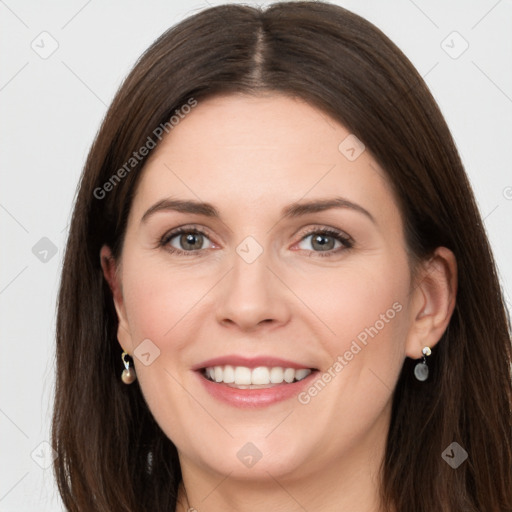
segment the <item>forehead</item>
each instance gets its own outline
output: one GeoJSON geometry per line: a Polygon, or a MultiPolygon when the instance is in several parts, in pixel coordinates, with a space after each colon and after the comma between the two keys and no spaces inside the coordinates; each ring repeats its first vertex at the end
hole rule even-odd
{"type": "Polygon", "coordinates": [[[389,209],[396,206],[386,177],[368,151],[363,149],[348,129],[317,108],[302,100],[279,94],[253,96],[239,94],[218,96],[199,101],[197,106],[180,120],[153,151],[145,165],[133,206],[133,214],[140,218],[144,209],[157,200],[173,196],[210,202],[234,213],[243,208],[256,214],[263,207],[281,207],[293,201],[336,195],[349,196],[350,200],[389,209]]]}
{"type": "MultiPolygon", "coordinates": [[[[188,159],[204,155],[205,151],[221,148],[227,153],[230,149],[234,152],[242,147],[249,160],[252,152],[265,151],[266,155],[277,155],[291,151],[301,157],[309,160],[317,158],[328,158],[329,148],[334,155],[338,150],[339,137],[348,135],[349,131],[324,113],[303,100],[275,93],[267,93],[256,96],[242,94],[220,95],[200,101],[197,106],[176,125],[155,152],[155,156],[170,148],[176,152],[180,147],[183,151],[175,157],[184,157],[183,152],[195,145],[196,152],[186,155],[188,159]]],[[[293,155],[288,153],[288,158],[292,159],[293,155]]]]}

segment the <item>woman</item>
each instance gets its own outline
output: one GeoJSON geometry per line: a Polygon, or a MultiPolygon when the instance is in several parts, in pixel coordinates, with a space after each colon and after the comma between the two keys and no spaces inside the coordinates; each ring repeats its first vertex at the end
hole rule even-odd
{"type": "Polygon", "coordinates": [[[493,258],[463,166],[443,117],[420,76],[399,49],[372,24],[342,8],[321,2],[284,2],[262,9],[230,5],[203,10],[167,31],[143,55],[117,93],[90,152],[80,184],[63,267],[57,323],[57,383],[53,429],[56,474],[64,504],[71,511],[218,510],[512,511],[512,399],[510,330],[493,258]]]}

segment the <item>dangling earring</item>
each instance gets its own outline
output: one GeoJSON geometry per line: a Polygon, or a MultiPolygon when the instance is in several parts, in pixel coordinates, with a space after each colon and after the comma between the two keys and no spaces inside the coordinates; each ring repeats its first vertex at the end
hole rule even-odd
{"type": "Polygon", "coordinates": [[[426,357],[431,355],[431,349],[428,347],[424,347],[422,350],[423,358],[423,362],[417,363],[414,369],[414,374],[417,380],[422,381],[427,380],[429,373],[429,369],[426,361],[426,357]]]}
{"type": "Polygon", "coordinates": [[[125,368],[122,373],[121,378],[123,382],[124,383],[128,385],[133,383],[136,379],[136,375],[134,367],[130,368],[129,362],[126,357],[126,356],[130,355],[126,352],[123,352],[121,357],[125,368]]]}

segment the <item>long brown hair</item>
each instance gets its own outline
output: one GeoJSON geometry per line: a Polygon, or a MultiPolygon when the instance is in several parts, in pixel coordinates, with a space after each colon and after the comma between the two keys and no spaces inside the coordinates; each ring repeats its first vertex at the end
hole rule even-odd
{"type": "Polygon", "coordinates": [[[203,10],[166,31],[141,57],[115,96],[89,153],[80,182],[65,255],[58,304],[57,331],[57,376],[52,434],[57,456],[54,467],[63,502],[69,511],[153,511],[174,510],[181,472],[176,448],[153,420],[138,385],[126,386],[121,383],[121,349],[117,341],[117,320],[111,293],[101,271],[99,253],[103,244],[109,244],[116,259],[121,253],[127,218],[146,157],[126,168],[134,152],[154,138],[155,129],[168,123],[175,110],[218,93],[275,91],[304,99],[342,123],[357,136],[384,170],[395,191],[406,227],[406,243],[413,259],[426,259],[438,245],[452,250],[458,262],[458,289],[455,309],[447,329],[428,361],[432,371],[428,381],[420,384],[413,376],[413,360],[406,359],[393,396],[392,416],[382,468],[382,501],[388,509],[403,512],[512,511],[512,399],[510,326],[494,262],[475,200],[447,125],[425,83],[404,54],[374,25],[341,7],[320,2],[280,2],[263,9],[228,4],[203,10]],[[442,452],[455,441],[468,453],[468,459],[455,470],[443,460],[442,452]],[[112,176],[125,165],[121,180],[112,176]]]}

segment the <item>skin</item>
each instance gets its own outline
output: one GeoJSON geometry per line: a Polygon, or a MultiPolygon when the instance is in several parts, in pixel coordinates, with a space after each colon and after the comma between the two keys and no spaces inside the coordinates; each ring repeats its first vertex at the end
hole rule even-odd
{"type": "MultiPolygon", "coordinates": [[[[411,270],[406,251],[402,218],[385,174],[366,149],[355,161],[349,161],[337,147],[350,133],[346,128],[306,102],[277,94],[255,96],[225,95],[204,100],[172,130],[152,154],[145,167],[131,208],[121,259],[115,262],[107,245],[100,252],[102,268],[112,290],[119,321],[118,341],[130,355],[143,340],[150,339],[161,353],[148,367],[134,356],[138,383],[157,422],[177,447],[190,509],[214,511],[300,511],[380,510],[378,494],[379,474],[390,418],[392,393],[406,355],[419,360],[423,346],[433,347],[445,331],[454,307],[456,288],[456,260],[449,250],[438,247],[432,259],[411,270]],[[363,330],[373,325],[397,302],[402,307],[307,405],[294,398],[259,409],[240,409],[217,401],[205,391],[190,367],[204,360],[226,354],[271,355],[302,362],[326,372],[363,330]],[[295,218],[283,218],[281,210],[290,204],[339,195],[366,209],[376,221],[351,208],[335,208],[295,218]],[[217,207],[222,219],[169,210],[157,212],[141,223],[142,215],[158,200],[169,198],[207,201],[217,207]],[[170,254],[169,245],[186,250],[177,235],[165,248],[157,245],[162,236],[180,225],[203,228],[208,236],[196,242],[192,255],[170,254]],[[326,227],[342,231],[355,241],[351,249],[328,237],[330,256],[321,257],[322,249],[307,231],[326,227]],[[264,252],[250,265],[235,250],[247,236],[253,236],[264,252]],[[248,469],[236,454],[249,441],[263,454],[260,460],[248,469]]],[[[177,510],[188,510],[182,488],[177,510]]]]}

